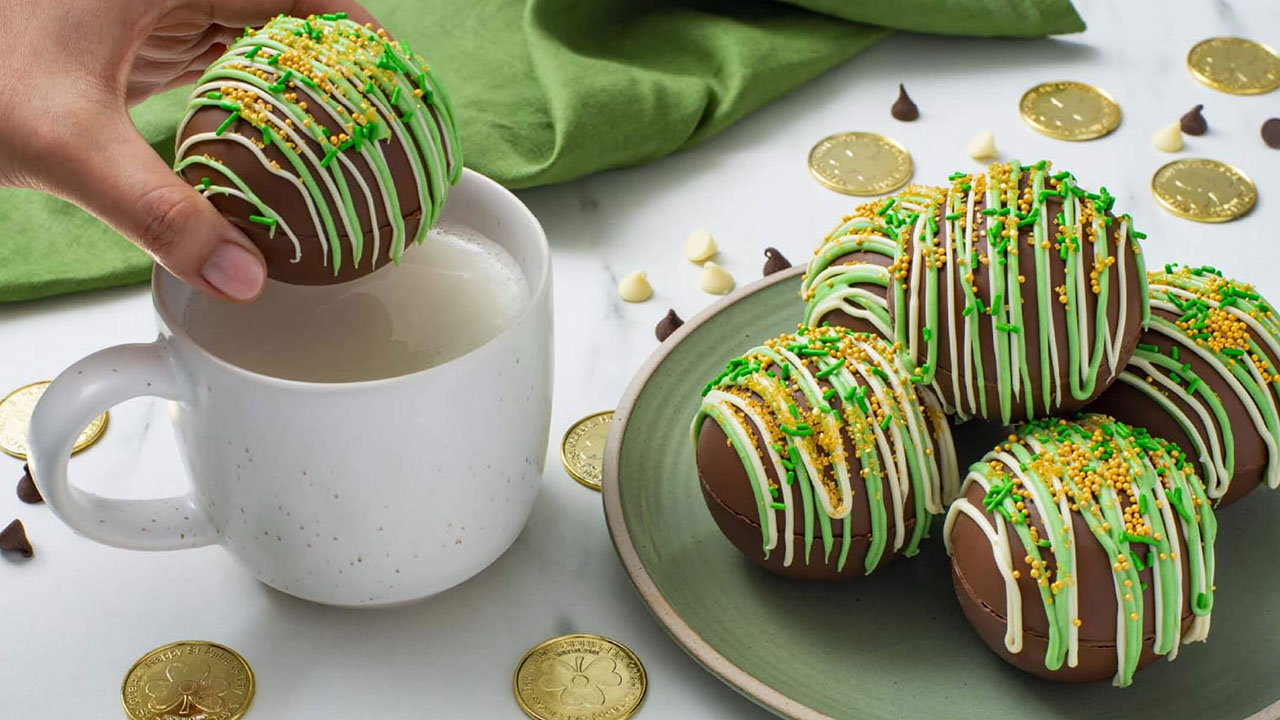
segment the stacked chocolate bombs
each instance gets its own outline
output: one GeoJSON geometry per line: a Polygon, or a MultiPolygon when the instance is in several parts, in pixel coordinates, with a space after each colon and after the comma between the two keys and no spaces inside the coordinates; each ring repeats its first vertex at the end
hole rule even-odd
{"type": "Polygon", "coordinates": [[[462,158],[451,106],[442,86],[421,57],[404,42],[390,39],[384,30],[361,25],[340,13],[300,18],[279,16],[260,29],[248,29],[200,78],[178,132],[174,168],[261,248],[271,278],[294,284],[314,285],[344,282],[400,261],[406,246],[422,241],[441,211],[449,189],[461,176],[462,158]]]}
{"type": "Polygon", "coordinates": [[[1263,481],[1278,484],[1280,322],[1252,288],[1225,280],[1209,267],[1146,273],[1132,218],[1113,213],[1114,198],[1103,188],[1094,193],[1045,162],[1026,167],[1015,163],[993,165],[983,174],[954,174],[946,187],[912,186],[898,195],[860,206],[823,240],[803,277],[803,328],[736,359],[705,390],[694,430],[699,477],[712,516],[742,552],[773,571],[805,579],[867,574],[894,554],[912,555],[931,514],[949,508],[943,530],[956,590],[966,617],[995,653],[1027,672],[1055,680],[1131,682],[1132,674],[1159,655],[1175,657],[1179,643],[1206,638],[1213,601],[1215,506],[1234,500],[1263,481]],[[946,415],[1020,424],[958,483],[946,415]],[[885,501],[882,473],[894,467],[899,494],[885,501]],[[851,343],[878,349],[875,356],[837,351],[851,343]],[[868,385],[829,381],[836,374],[868,377],[868,385]],[[844,490],[840,477],[873,478],[844,490]],[[812,524],[824,533],[822,547],[814,547],[812,524]],[[866,552],[893,542],[893,554],[866,552]],[[903,503],[916,512],[887,515],[903,503]],[[851,568],[845,550],[864,561],[851,568]]]}

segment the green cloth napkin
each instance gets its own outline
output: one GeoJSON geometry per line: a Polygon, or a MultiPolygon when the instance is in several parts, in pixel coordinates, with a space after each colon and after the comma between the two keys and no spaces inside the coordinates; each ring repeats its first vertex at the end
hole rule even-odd
{"type": "MultiPolygon", "coordinates": [[[[467,165],[514,188],[565,181],[600,170],[646,162],[705,140],[751,111],[850,58],[895,30],[967,35],[1024,37],[1081,31],[1085,26],[1068,0],[786,0],[365,0],[365,4],[395,35],[409,40],[432,64],[454,100],[467,165]]],[[[149,276],[150,259],[103,224],[63,201],[32,191],[0,190],[0,301],[13,301],[143,281],[149,276]]],[[[134,109],[134,122],[157,151],[171,159],[174,129],[183,112],[187,88],[153,98],[134,109]]]]}

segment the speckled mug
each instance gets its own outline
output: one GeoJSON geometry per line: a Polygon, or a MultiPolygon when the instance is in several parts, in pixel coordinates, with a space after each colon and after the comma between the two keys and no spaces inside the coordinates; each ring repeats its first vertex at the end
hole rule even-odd
{"type": "Polygon", "coordinates": [[[552,330],[550,256],[545,234],[533,214],[513,195],[485,176],[466,170],[444,209],[442,221],[471,227],[508,249],[528,280],[532,298],[518,319],[496,338],[456,360],[410,374],[381,380],[345,383],[309,383],[266,377],[227,363],[197,345],[180,324],[191,289],[162,270],[153,275],[153,294],[160,334],[154,343],[116,346],[88,356],[61,374],[40,400],[30,424],[31,465],[37,485],[57,517],[81,534],[108,545],[141,550],[171,550],[221,544],[264,583],[302,599],[342,606],[371,606],[404,603],[440,592],[478,573],[506,550],[524,527],[537,492],[546,455],[552,386],[552,330]],[[102,497],[69,485],[66,466],[79,430],[104,409],[138,395],[167,398],[192,487],[187,495],[163,499],[129,500],[102,497]]]}

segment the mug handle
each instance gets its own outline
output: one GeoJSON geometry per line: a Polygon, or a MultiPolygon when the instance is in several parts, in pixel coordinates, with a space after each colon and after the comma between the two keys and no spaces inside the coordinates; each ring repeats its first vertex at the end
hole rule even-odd
{"type": "Polygon", "coordinates": [[[199,507],[191,494],[160,499],[131,500],[102,497],[70,485],[66,471],[74,444],[83,429],[101,412],[128,399],[151,395],[183,402],[188,395],[177,373],[168,343],[161,340],[151,343],[114,346],[85,357],[58,376],[42,396],[33,412],[28,431],[29,458],[34,482],[56,516],[80,534],[107,545],[136,550],[171,550],[193,548],[213,544],[219,539],[216,527],[199,507]]]}

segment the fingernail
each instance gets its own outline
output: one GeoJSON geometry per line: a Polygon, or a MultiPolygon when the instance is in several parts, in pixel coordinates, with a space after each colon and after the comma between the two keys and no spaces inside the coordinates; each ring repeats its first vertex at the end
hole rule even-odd
{"type": "Polygon", "coordinates": [[[259,258],[238,244],[231,242],[225,242],[216,249],[206,262],[201,271],[201,275],[205,281],[232,299],[245,301],[254,299],[261,292],[265,279],[265,268],[259,258]]]}

